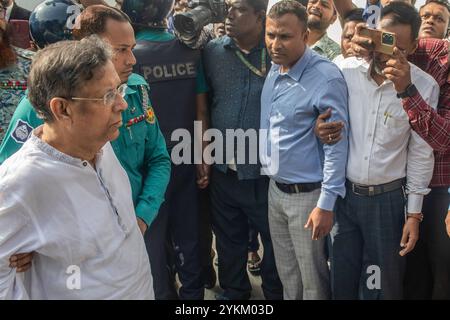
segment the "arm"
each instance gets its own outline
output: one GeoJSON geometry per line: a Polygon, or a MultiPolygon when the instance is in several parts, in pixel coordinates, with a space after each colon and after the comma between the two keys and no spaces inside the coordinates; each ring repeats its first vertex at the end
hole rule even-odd
{"type": "MultiPolygon", "coordinates": [[[[410,138],[408,146],[407,163],[407,177],[406,192],[408,195],[408,202],[407,207],[408,213],[420,213],[422,209],[423,196],[429,193],[430,189],[428,187],[432,177],[434,168],[434,163],[433,150],[416,132],[412,132],[410,138]]],[[[438,96],[439,94],[438,86],[435,82],[423,93],[425,97],[425,102],[434,109],[437,105],[438,96]]]]}
{"type": "Polygon", "coordinates": [[[335,0],[334,3],[334,5],[338,13],[341,17],[345,17],[351,10],[355,8],[355,6],[352,2],[351,0],[335,0]]]}
{"type": "Polygon", "coordinates": [[[348,130],[349,126],[348,117],[348,96],[347,87],[344,79],[335,79],[328,82],[328,87],[323,90],[320,96],[319,113],[325,112],[329,108],[333,109],[330,121],[341,121],[344,125],[342,132],[342,139],[334,145],[323,145],[324,157],[323,174],[322,191],[317,206],[322,209],[332,211],[338,196],[344,197],[345,193],[345,174],[347,161],[348,143],[348,130]]]}
{"type": "Polygon", "coordinates": [[[171,164],[170,158],[166,146],[164,138],[159,128],[158,122],[155,118],[155,123],[147,126],[147,133],[145,141],[145,146],[144,167],[146,171],[145,175],[145,179],[141,194],[138,197],[136,205],[136,213],[137,217],[142,219],[149,227],[156,217],[161,204],[164,200],[164,195],[170,178],[171,164]]]}
{"type": "MultiPolygon", "coordinates": [[[[201,94],[197,94],[196,101],[196,120],[201,123],[201,132],[198,132],[197,136],[201,138],[197,143],[201,148],[201,164],[196,161],[197,171],[197,184],[200,189],[203,189],[207,187],[209,183],[210,166],[204,161],[203,156],[203,152],[209,142],[203,140],[204,132],[209,129],[209,116],[207,98],[206,92],[201,94]]],[[[195,150],[196,152],[200,152],[200,150],[195,150]]]]}
{"type": "MultiPolygon", "coordinates": [[[[406,192],[407,196],[407,214],[420,214],[422,211],[423,197],[431,191],[428,187],[433,175],[434,163],[433,150],[416,132],[412,131],[409,139],[407,159],[406,192]]],[[[404,256],[414,249],[419,236],[419,220],[413,217],[408,217],[404,226],[400,246],[403,248],[399,254],[404,256]]],[[[432,88],[426,92],[426,102],[436,108],[438,91],[432,88]]],[[[433,87],[438,88],[436,82],[433,87]]]]}
{"type": "Polygon", "coordinates": [[[415,132],[421,136],[435,151],[444,152],[450,149],[450,110],[443,107],[437,111],[428,104],[418,92],[417,94],[412,97],[407,98],[402,101],[404,109],[408,115],[411,126],[415,132]]]}
{"type": "Polygon", "coordinates": [[[407,163],[407,181],[406,185],[407,203],[407,211],[408,215],[403,228],[400,246],[403,249],[399,252],[400,256],[404,256],[413,250],[419,237],[419,220],[414,217],[421,213],[424,196],[430,192],[428,186],[433,175],[434,163],[433,150],[415,132],[411,132],[408,148],[407,163]],[[412,214],[414,216],[408,216],[412,214]]]}
{"type": "Polygon", "coordinates": [[[348,147],[348,130],[349,126],[348,117],[348,94],[346,82],[343,78],[330,80],[328,84],[319,94],[318,108],[319,113],[325,112],[328,108],[332,109],[331,121],[342,121],[344,124],[342,138],[340,141],[332,145],[327,144],[323,146],[324,156],[323,173],[323,177],[321,193],[316,207],[311,213],[305,228],[313,228],[312,235],[312,239],[315,240],[327,235],[331,230],[333,223],[333,212],[336,200],[338,196],[345,197],[345,182],[348,147]]]}
{"type": "MultiPolygon", "coordinates": [[[[437,112],[434,108],[437,106],[439,97],[439,89],[438,84],[434,81],[430,81],[429,90],[427,87],[427,98],[425,101],[419,92],[412,97],[408,97],[402,100],[403,107],[409,118],[411,127],[419,135],[436,151],[444,151],[448,149],[450,145],[450,114],[450,110],[443,106],[437,112]]],[[[412,83],[410,64],[402,54],[395,48],[393,57],[386,63],[387,67],[383,70],[387,78],[394,83],[395,90],[399,93],[404,92],[408,86],[412,83]]],[[[440,90],[448,90],[449,86],[443,86],[440,90]]],[[[437,69],[442,71],[442,68],[437,69]]]]}
{"type": "Polygon", "coordinates": [[[431,75],[440,86],[446,83],[449,72],[450,65],[449,64],[449,42],[444,40],[434,39],[419,39],[419,41],[416,50],[408,57],[409,61],[431,75]]]}

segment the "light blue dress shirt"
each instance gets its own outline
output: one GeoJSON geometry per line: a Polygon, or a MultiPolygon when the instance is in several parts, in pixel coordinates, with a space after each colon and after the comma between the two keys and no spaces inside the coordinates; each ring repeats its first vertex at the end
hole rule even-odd
{"type": "Polygon", "coordinates": [[[287,73],[281,73],[279,65],[273,64],[264,84],[261,100],[261,129],[266,129],[261,133],[260,158],[266,173],[277,182],[288,184],[322,182],[321,194],[317,204],[319,208],[332,211],[338,196],[345,197],[345,175],[348,147],[348,95],[346,82],[337,66],[306,47],[305,53],[287,73]],[[325,112],[328,108],[332,108],[332,115],[329,121],[343,121],[345,125],[342,134],[343,138],[337,143],[333,145],[322,145],[314,133],[315,122],[319,114],[325,112]]]}

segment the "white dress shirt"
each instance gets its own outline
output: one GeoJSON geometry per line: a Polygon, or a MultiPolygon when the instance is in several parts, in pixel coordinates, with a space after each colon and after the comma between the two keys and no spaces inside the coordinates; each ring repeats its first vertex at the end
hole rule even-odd
{"type": "MultiPolygon", "coordinates": [[[[402,106],[401,99],[397,98],[393,83],[387,80],[379,86],[371,77],[369,64],[351,56],[340,63],[340,67],[348,84],[349,96],[350,131],[349,142],[349,152],[347,168],[347,178],[354,183],[365,185],[381,185],[402,178],[406,177],[406,192],[408,196],[407,210],[411,213],[421,212],[424,195],[428,194],[430,190],[428,187],[432,177],[434,165],[433,149],[411,129],[408,117],[402,106]]],[[[439,86],[432,77],[411,63],[411,79],[424,99],[431,107],[436,108],[439,96],[439,86]]]]}
{"type": "Polygon", "coordinates": [[[29,298],[34,299],[154,299],[150,266],[142,235],[138,227],[132,200],[130,183],[126,174],[115,155],[109,142],[97,153],[95,169],[86,161],[74,158],[60,152],[41,140],[42,127],[38,127],[19,151],[0,166],[0,298],[7,299],[29,298]],[[9,268],[9,259],[14,253],[35,252],[31,270],[26,272],[23,281],[20,276],[16,276],[16,270],[9,268]]]}

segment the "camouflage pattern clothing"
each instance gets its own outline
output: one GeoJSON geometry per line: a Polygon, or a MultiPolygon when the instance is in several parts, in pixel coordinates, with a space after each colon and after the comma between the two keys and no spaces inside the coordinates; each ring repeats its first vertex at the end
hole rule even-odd
{"type": "Polygon", "coordinates": [[[0,70],[0,143],[2,142],[5,133],[14,112],[21,99],[25,94],[27,87],[27,78],[30,70],[32,57],[34,52],[14,47],[14,49],[17,55],[17,63],[10,67],[0,70]]]}
{"type": "Polygon", "coordinates": [[[323,37],[312,46],[311,45],[311,49],[315,51],[319,54],[325,57],[331,61],[333,61],[341,52],[340,45],[327,36],[326,32],[323,37]]]}

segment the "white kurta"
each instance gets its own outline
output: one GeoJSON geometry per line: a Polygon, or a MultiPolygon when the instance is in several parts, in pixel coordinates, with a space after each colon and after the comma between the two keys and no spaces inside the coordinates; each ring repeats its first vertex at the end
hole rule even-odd
{"type": "Polygon", "coordinates": [[[43,127],[38,127],[32,134],[30,138],[19,151],[0,166],[0,298],[9,299],[27,298],[36,299],[154,299],[150,266],[143,238],[137,224],[128,177],[115,155],[110,144],[106,144],[97,156],[95,170],[88,162],[65,155],[39,139],[43,127]],[[12,254],[35,251],[31,270],[26,273],[23,281],[9,266],[9,258],[12,254]]]}
{"type": "MultiPolygon", "coordinates": [[[[430,190],[428,187],[432,177],[434,166],[433,150],[410,126],[408,116],[403,108],[401,99],[397,98],[393,83],[387,79],[383,84],[379,85],[373,80],[370,74],[370,64],[352,57],[344,60],[339,64],[348,85],[349,95],[349,110],[350,124],[349,147],[347,170],[347,178],[352,182],[364,185],[381,185],[402,178],[406,177],[406,191],[408,195],[408,212],[414,213],[421,212],[424,195],[428,194],[430,190]]],[[[439,86],[432,77],[414,65],[410,64],[412,82],[417,88],[422,97],[431,107],[436,108],[439,96],[439,86]]]]}

